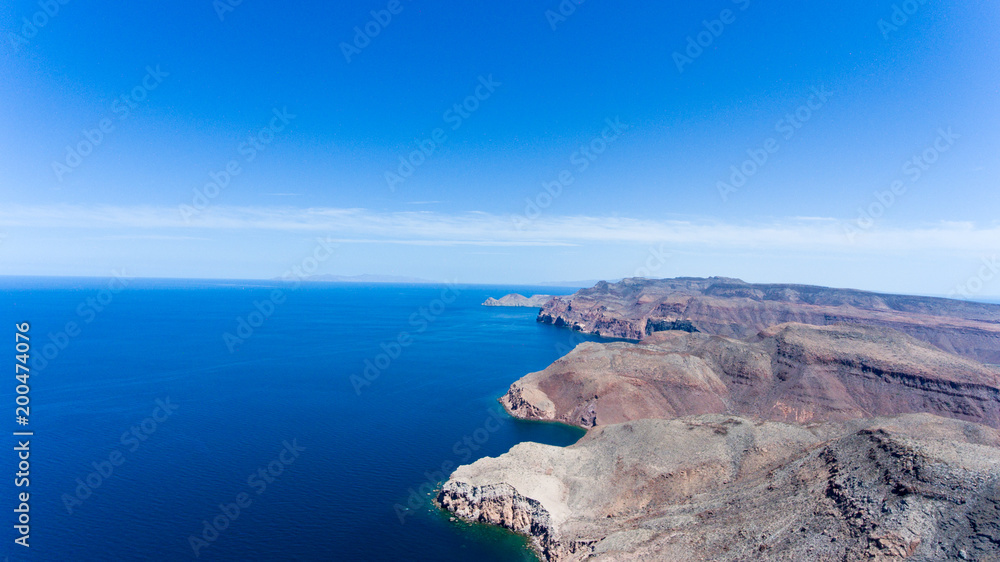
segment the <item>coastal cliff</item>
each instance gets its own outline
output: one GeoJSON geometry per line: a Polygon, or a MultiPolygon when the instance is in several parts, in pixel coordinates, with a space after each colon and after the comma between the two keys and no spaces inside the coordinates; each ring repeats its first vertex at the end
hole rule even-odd
{"type": "Polygon", "coordinates": [[[794,285],[751,285],[730,278],[655,280],[629,279],[549,300],[537,320],[632,341],[585,342],[545,369],[516,380],[499,402],[516,418],[573,424],[589,431],[577,444],[564,448],[522,442],[503,455],[459,467],[441,488],[438,504],[467,520],[498,525],[529,536],[542,558],[549,561],[776,560],[999,560],[1000,547],[1000,367],[993,365],[1000,351],[1000,306],[794,285]]]}

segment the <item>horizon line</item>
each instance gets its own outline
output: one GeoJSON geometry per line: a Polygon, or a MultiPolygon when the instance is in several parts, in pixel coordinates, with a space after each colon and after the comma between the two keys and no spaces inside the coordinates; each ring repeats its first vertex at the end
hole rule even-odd
{"type": "MultiPolygon", "coordinates": [[[[428,280],[406,282],[402,281],[334,281],[318,279],[300,278],[296,280],[287,280],[279,277],[261,278],[189,277],[134,276],[122,275],[125,279],[148,281],[207,281],[230,282],[267,282],[285,284],[304,283],[338,285],[403,285],[446,286],[450,285],[493,287],[543,287],[580,289],[591,288],[579,284],[547,281],[535,282],[457,282],[428,280]]],[[[595,284],[602,282],[613,284],[626,279],[644,279],[653,281],[675,279],[703,279],[720,278],[737,280],[753,285],[784,285],[810,287],[819,287],[831,289],[857,291],[882,295],[939,298],[956,301],[973,302],[988,304],[1000,304],[1000,294],[984,294],[965,299],[939,294],[891,292],[851,287],[835,287],[805,283],[783,282],[752,282],[729,276],[677,276],[673,277],[628,277],[597,280],[595,284]]],[[[106,280],[117,276],[73,275],[0,274],[0,280],[6,280],[22,278],[33,279],[55,279],[106,280]]],[[[356,277],[366,275],[376,276],[376,274],[362,274],[357,276],[339,276],[343,277],[356,277]]]]}

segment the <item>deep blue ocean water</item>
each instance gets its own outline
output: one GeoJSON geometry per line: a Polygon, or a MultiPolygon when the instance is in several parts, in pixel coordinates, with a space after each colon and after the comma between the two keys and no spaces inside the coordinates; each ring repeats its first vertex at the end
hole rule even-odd
{"type": "Polygon", "coordinates": [[[0,278],[0,342],[11,372],[0,386],[0,429],[6,433],[6,453],[1,454],[4,554],[11,560],[352,560],[505,561],[534,559],[522,539],[497,529],[454,522],[427,502],[429,490],[456,465],[501,454],[522,440],[567,446],[582,433],[560,425],[520,422],[498,412],[497,398],[521,375],[547,366],[583,338],[579,334],[535,322],[536,309],[480,307],[485,298],[513,292],[572,292],[542,287],[458,286],[457,290],[427,286],[289,285],[275,282],[129,280],[126,287],[107,279],[0,278]],[[30,423],[25,429],[15,424],[15,323],[31,323],[30,423]],[[30,487],[14,487],[16,430],[35,431],[30,440],[30,487]],[[14,544],[16,493],[30,491],[30,550],[14,544]],[[204,541],[195,559],[190,536],[204,541]]]}

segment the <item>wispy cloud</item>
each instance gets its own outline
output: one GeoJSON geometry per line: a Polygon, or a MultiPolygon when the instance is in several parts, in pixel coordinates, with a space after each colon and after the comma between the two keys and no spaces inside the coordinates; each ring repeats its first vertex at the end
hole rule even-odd
{"type": "Polygon", "coordinates": [[[212,238],[191,236],[183,236],[160,234],[139,234],[133,233],[131,234],[110,235],[89,237],[88,239],[95,240],[104,240],[108,241],[119,240],[189,240],[210,241],[212,238]]]}
{"type": "Polygon", "coordinates": [[[964,252],[995,251],[1000,245],[1000,225],[982,227],[970,222],[943,222],[908,228],[880,228],[865,233],[852,241],[845,236],[842,221],[821,217],[797,217],[767,222],[739,224],[715,221],[655,220],[621,217],[548,215],[518,227],[510,217],[481,212],[449,214],[428,211],[378,212],[358,208],[214,207],[186,222],[174,208],[143,206],[8,206],[0,211],[0,228],[87,229],[117,229],[133,235],[165,237],[211,236],[210,231],[277,231],[325,234],[346,243],[370,243],[436,246],[569,246],[600,243],[658,243],[679,247],[743,250],[825,251],[842,253],[927,251],[964,252]]]}
{"type": "Polygon", "coordinates": [[[572,247],[580,244],[564,242],[538,241],[524,240],[515,241],[495,240],[439,240],[417,239],[370,239],[348,238],[331,238],[332,242],[340,243],[383,244],[392,244],[426,246],[492,246],[507,247],[518,246],[522,247],[529,246],[537,246],[541,247],[558,246],[572,247]]]}

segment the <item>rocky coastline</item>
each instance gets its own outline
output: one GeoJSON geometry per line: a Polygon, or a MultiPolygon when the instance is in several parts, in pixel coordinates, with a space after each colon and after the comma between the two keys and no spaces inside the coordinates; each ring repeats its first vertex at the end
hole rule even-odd
{"type": "Polygon", "coordinates": [[[498,458],[485,458],[457,469],[439,492],[438,504],[464,519],[498,525],[529,536],[543,560],[807,560],[1000,559],[1000,370],[992,364],[1000,351],[1000,306],[794,285],[751,285],[735,279],[627,280],[551,299],[540,310],[538,321],[632,341],[581,344],[547,368],[516,380],[499,402],[515,417],[572,424],[589,430],[577,444],[563,448],[523,442],[498,458]]]}

